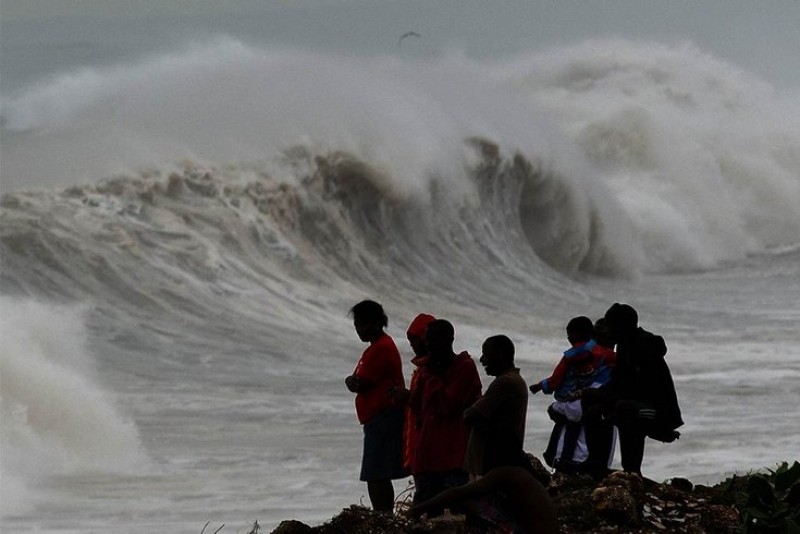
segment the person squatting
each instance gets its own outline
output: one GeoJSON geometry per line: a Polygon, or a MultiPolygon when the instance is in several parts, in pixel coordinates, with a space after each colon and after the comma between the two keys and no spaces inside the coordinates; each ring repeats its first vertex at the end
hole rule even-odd
{"type": "Polygon", "coordinates": [[[615,303],[595,322],[584,316],[572,318],[566,325],[568,346],[550,375],[528,386],[515,363],[515,344],[506,335],[494,335],[483,341],[479,363],[492,380],[484,392],[474,358],[466,351],[455,352],[456,332],[452,322],[423,313],[416,316],[406,329],[413,370],[406,388],[400,353],[394,341],[386,332],[388,317],[379,303],[365,299],[350,310],[357,336],[368,345],[344,384],[355,396],[356,413],[364,434],[360,480],[365,481],[373,510],[392,514],[394,502],[393,480],[412,476],[415,490],[410,515],[437,515],[450,508],[464,513],[472,520],[505,532],[554,533],[557,529],[555,511],[546,489],[536,476],[530,455],[523,450],[529,393],[553,394],[554,400],[547,409],[554,426],[542,459],[558,473],[586,473],[600,479],[610,472],[618,438],[622,470],[640,475],[646,437],[668,443],[677,440],[683,423],[671,373],[664,359],[667,351],[664,339],[638,326],[638,314],[631,305],[615,303]]]}

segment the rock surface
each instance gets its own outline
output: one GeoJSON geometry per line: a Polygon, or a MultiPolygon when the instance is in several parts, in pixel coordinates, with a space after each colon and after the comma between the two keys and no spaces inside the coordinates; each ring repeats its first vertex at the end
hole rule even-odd
{"type": "MultiPolygon", "coordinates": [[[[736,532],[741,517],[734,504],[736,492],[742,489],[747,477],[734,477],[714,486],[695,485],[686,479],[676,478],[660,483],[622,472],[614,472],[599,482],[585,475],[553,475],[547,486],[559,518],[559,531],[563,534],[575,534],[612,532],[622,534],[661,532],[695,534],[724,534],[736,532]]],[[[401,513],[407,504],[399,502],[397,515],[379,514],[360,506],[353,505],[322,525],[312,527],[297,521],[283,521],[272,534],[394,534],[398,533],[419,534],[467,534],[492,532],[460,515],[455,515],[427,520],[412,520],[401,513]]]]}

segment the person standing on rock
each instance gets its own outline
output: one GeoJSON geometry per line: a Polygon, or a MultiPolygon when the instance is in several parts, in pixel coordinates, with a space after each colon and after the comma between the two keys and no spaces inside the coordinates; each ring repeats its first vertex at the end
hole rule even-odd
{"type": "Polygon", "coordinates": [[[454,326],[448,320],[438,319],[428,324],[425,335],[428,359],[425,365],[419,368],[419,376],[409,402],[411,409],[419,415],[420,424],[414,453],[412,457],[412,471],[416,485],[414,503],[422,502],[449,488],[460,486],[468,482],[468,474],[463,470],[468,438],[468,429],[462,413],[479,398],[481,393],[481,383],[475,362],[466,351],[456,354],[453,349],[455,334],[454,326]]]}
{"type": "Polygon", "coordinates": [[[404,443],[404,457],[403,464],[405,469],[413,475],[415,487],[420,485],[413,468],[415,455],[417,450],[420,431],[422,424],[422,416],[417,405],[411,403],[410,398],[418,396],[419,380],[422,374],[421,369],[428,363],[429,355],[426,340],[427,327],[437,319],[429,314],[421,313],[414,318],[408,327],[406,333],[407,339],[414,355],[410,361],[414,367],[409,382],[408,390],[397,388],[389,392],[397,402],[405,406],[404,443]]]}
{"type": "Polygon", "coordinates": [[[400,355],[394,341],[384,330],[388,324],[388,319],[381,304],[370,300],[365,300],[355,305],[350,311],[358,337],[369,345],[360,357],[353,373],[345,379],[346,387],[355,394],[355,406],[358,419],[363,426],[364,441],[360,480],[367,482],[368,493],[374,510],[392,513],[394,497],[393,479],[403,478],[407,475],[403,465],[403,431],[404,409],[395,402],[392,392],[405,388],[400,355]]]}
{"type": "MultiPolygon", "coordinates": [[[[614,455],[616,430],[611,422],[602,418],[602,409],[590,407],[584,408],[585,402],[581,397],[582,415],[581,421],[584,426],[586,443],[588,450],[588,456],[581,466],[580,471],[587,473],[597,478],[603,478],[608,474],[614,455]]],[[[596,365],[597,371],[591,388],[598,388],[608,383],[616,361],[615,345],[604,317],[595,321],[593,338],[596,343],[592,351],[596,359],[596,365]]]]}
{"type": "Polygon", "coordinates": [[[597,344],[593,339],[593,324],[590,318],[582,316],[570,319],[565,328],[570,347],[563,354],[553,372],[550,376],[534,383],[529,389],[534,394],[541,392],[554,395],[555,400],[548,409],[548,413],[555,424],[546,450],[542,456],[550,466],[561,472],[575,472],[588,454],[582,421],[581,404],[576,396],[579,391],[590,386],[594,381],[597,370],[597,360],[594,351],[597,344]]]}
{"type": "Polygon", "coordinates": [[[474,477],[483,475],[495,468],[505,466],[518,466],[529,467],[530,463],[523,449],[528,399],[528,387],[514,363],[515,348],[513,343],[506,335],[496,335],[488,338],[483,342],[480,362],[488,375],[495,377],[483,396],[463,412],[464,420],[471,428],[465,465],[467,471],[474,477]]]}
{"type": "Polygon", "coordinates": [[[611,337],[616,343],[616,365],[611,372],[609,382],[598,389],[584,391],[584,397],[591,396],[585,401],[601,403],[607,415],[617,426],[619,435],[621,462],[624,471],[640,474],[646,437],[669,443],[679,438],[677,430],[683,422],[671,372],[665,360],[667,348],[663,338],[649,332],[638,326],[638,315],[634,308],[626,304],[615,303],[606,311],[605,318],[611,337]]]}

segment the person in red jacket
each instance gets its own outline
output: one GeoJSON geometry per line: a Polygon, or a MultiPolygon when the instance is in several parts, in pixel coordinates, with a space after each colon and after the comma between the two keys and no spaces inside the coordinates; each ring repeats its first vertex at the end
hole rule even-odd
{"type": "MultiPolygon", "coordinates": [[[[425,340],[428,325],[436,319],[431,315],[422,313],[416,316],[409,326],[406,333],[408,341],[414,353],[411,363],[415,366],[409,382],[409,389],[397,397],[405,396],[406,400],[417,390],[420,374],[420,369],[426,365],[429,357],[425,340]]],[[[422,420],[420,413],[409,403],[406,408],[406,413],[404,435],[404,467],[413,474],[412,465],[422,420]]]]}
{"type": "Polygon", "coordinates": [[[367,482],[368,492],[374,511],[392,512],[394,500],[394,489],[391,480],[405,477],[406,473],[403,467],[403,409],[394,401],[392,392],[405,386],[400,355],[393,339],[385,333],[384,329],[388,324],[388,319],[381,305],[374,301],[366,300],[355,305],[351,311],[356,332],[361,340],[370,344],[359,359],[353,373],[344,380],[349,391],[356,393],[355,406],[358,419],[363,426],[364,444],[360,480],[367,482]]]}
{"type": "Polygon", "coordinates": [[[465,409],[473,404],[481,396],[481,384],[475,362],[466,351],[456,355],[453,349],[455,332],[452,323],[438,318],[427,326],[426,340],[429,356],[427,364],[419,370],[418,384],[410,400],[411,407],[421,416],[417,444],[412,463],[412,472],[416,479],[415,503],[423,502],[449,488],[460,486],[468,482],[468,476],[463,468],[467,446],[468,430],[462,415],[465,409]]]}

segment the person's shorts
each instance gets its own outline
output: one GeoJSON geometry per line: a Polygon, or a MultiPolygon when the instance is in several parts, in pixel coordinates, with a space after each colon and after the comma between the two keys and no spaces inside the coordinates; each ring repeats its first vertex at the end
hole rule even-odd
{"type": "Polygon", "coordinates": [[[364,444],[360,477],[361,481],[387,480],[403,478],[408,476],[403,466],[403,431],[404,413],[402,409],[390,408],[375,416],[363,425],[364,435],[364,444]]]}

